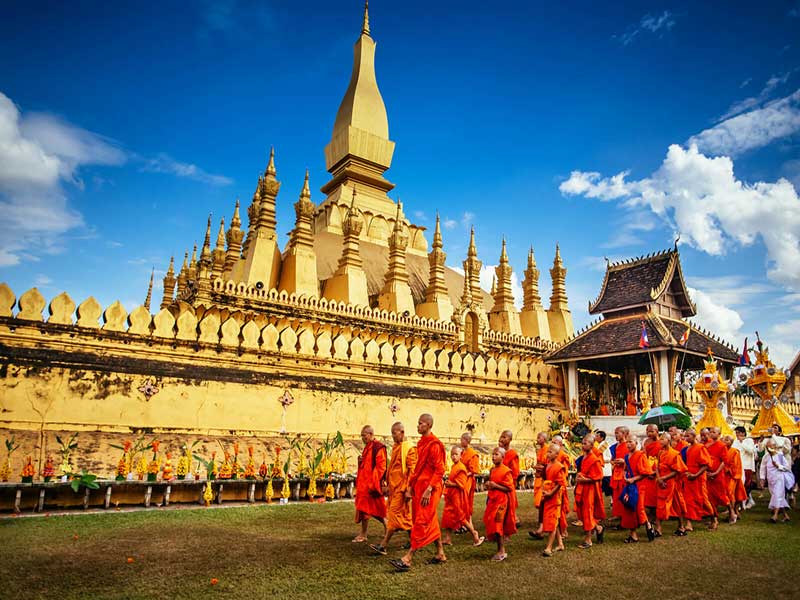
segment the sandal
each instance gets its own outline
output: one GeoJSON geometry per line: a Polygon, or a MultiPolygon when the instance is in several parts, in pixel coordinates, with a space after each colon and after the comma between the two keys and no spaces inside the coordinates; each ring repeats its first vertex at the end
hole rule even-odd
{"type": "Polygon", "coordinates": [[[448,561],[446,560],[448,559],[442,559],[437,556],[433,557],[427,561],[427,564],[431,564],[433,565],[438,564],[442,564],[448,561]]]}
{"type": "Polygon", "coordinates": [[[591,543],[583,542],[578,545],[578,548],[583,549],[587,549],[592,548],[593,544],[591,543]]]}
{"type": "Polygon", "coordinates": [[[597,543],[600,544],[604,543],[604,538],[605,528],[601,526],[600,532],[599,530],[596,534],[597,539],[597,543]]]}
{"type": "Polygon", "coordinates": [[[479,537],[478,541],[473,543],[473,547],[477,547],[481,546],[484,542],[486,537],[482,536],[480,537],[479,537]]]}
{"type": "Polygon", "coordinates": [[[371,550],[380,555],[387,555],[387,551],[385,547],[379,544],[370,544],[369,547],[371,550]]]}
{"type": "Polygon", "coordinates": [[[544,536],[541,534],[537,532],[533,531],[529,531],[528,534],[530,538],[537,540],[543,540],[544,536]]]}
{"type": "Polygon", "coordinates": [[[638,538],[633,538],[632,536],[628,536],[623,542],[627,544],[636,543],[640,542],[638,538]]]}
{"type": "Polygon", "coordinates": [[[503,561],[508,557],[507,553],[502,553],[504,554],[497,554],[493,556],[492,556],[490,560],[497,562],[503,561]]]}
{"type": "Polygon", "coordinates": [[[553,552],[554,551],[545,549],[545,550],[542,551],[542,556],[545,557],[551,557],[553,556],[553,552]]]}
{"type": "Polygon", "coordinates": [[[647,537],[650,542],[654,541],[656,536],[654,528],[648,523],[647,527],[646,528],[647,537]]]}
{"type": "Polygon", "coordinates": [[[683,537],[681,536],[686,536],[687,534],[686,530],[682,529],[676,529],[673,534],[674,536],[683,537]]]}
{"type": "Polygon", "coordinates": [[[410,570],[411,566],[400,559],[392,559],[388,562],[399,572],[405,572],[410,570]]]}

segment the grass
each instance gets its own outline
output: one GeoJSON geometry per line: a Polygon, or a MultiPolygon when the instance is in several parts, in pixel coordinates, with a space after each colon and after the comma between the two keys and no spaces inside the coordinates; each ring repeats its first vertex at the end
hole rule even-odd
{"type": "MultiPolygon", "coordinates": [[[[667,535],[653,543],[622,544],[623,532],[608,531],[605,544],[584,552],[576,548],[580,532],[571,528],[567,551],[547,560],[539,556],[544,543],[527,540],[527,530],[533,517],[530,494],[521,494],[523,528],[509,543],[509,559],[501,564],[489,562],[494,546],[470,547],[468,536],[455,536],[447,565],[424,565],[432,550],[422,550],[411,573],[395,574],[384,557],[369,556],[366,546],[349,542],[355,532],[352,503],[271,505],[207,510],[174,510],[58,516],[46,518],[4,519],[0,522],[0,597],[17,598],[237,598],[385,598],[394,600],[422,598],[576,598],[588,593],[597,598],[709,598],[798,597],[796,576],[800,567],[800,527],[796,519],[789,525],[767,523],[766,497],[735,526],[721,524],[718,532],[698,531],[686,538],[671,537],[672,523],[665,528],[667,535]]],[[[394,538],[389,556],[400,556],[403,539],[394,538]]],[[[477,495],[476,518],[481,516],[484,496],[477,495]]],[[[377,542],[379,525],[369,532],[377,542]]]]}

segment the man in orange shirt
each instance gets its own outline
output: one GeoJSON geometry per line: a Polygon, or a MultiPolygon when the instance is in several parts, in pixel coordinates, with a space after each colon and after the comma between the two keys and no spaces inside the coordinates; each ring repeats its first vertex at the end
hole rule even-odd
{"type": "MultiPolygon", "coordinates": [[[[513,479],[513,485],[510,497],[511,504],[511,508],[516,518],[518,503],[516,491],[520,470],[520,462],[518,453],[509,447],[513,438],[513,433],[509,430],[504,430],[499,439],[499,446],[505,450],[503,460],[503,464],[508,467],[511,471],[513,479]]],[[[519,521],[514,524],[519,527],[519,521]]]]}
{"type": "Polygon", "coordinates": [[[483,519],[487,538],[496,542],[497,546],[497,553],[492,557],[492,561],[502,561],[506,559],[505,542],[516,530],[516,517],[512,500],[514,485],[513,475],[510,468],[503,461],[506,450],[501,446],[494,449],[492,459],[494,466],[485,485],[487,492],[487,504],[483,519]]]}
{"type": "Polygon", "coordinates": [[[686,476],[684,480],[684,498],[686,505],[686,531],[692,531],[692,521],[699,521],[709,515],[712,519],[710,529],[716,529],[718,521],[716,511],[711,505],[708,497],[706,481],[706,473],[713,462],[704,444],[697,441],[695,429],[687,429],[684,434],[687,444],[685,461],[687,468],[686,476]]]}
{"type": "Polygon", "coordinates": [[[605,510],[601,488],[603,474],[602,469],[603,462],[602,455],[599,456],[594,447],[595,437],[592,433],[583,437],[582,446],[584,454],[576,479],[575,502],[579,520],[581,520],[584,532],[584,540],[578,548],[586,549],[592,546],[592,533],[596,532],[598,543],[603,543],[604,537],[604,528],[599,521],[605,518],[605,510]]]}
{"type": "Polygon", "coordinates": [[[548,452],[547,435],[543,432],[538,432],[536,442],[536,459],[534,485],[533,491],[534,501],[534,506],[537,510],[538,514],[538,528],[534,531],[529,531],[529,536],[535,539],[543,539],[542,518],[542,488],[545,477],[545,472],[548,462],[547,456],[548,452]]]}
{"type": "Polygon", "coordinates": [[[360,533],[351,541],[358,543],[367,542],[367,530],[369,519],[373,518],[386,527],[386,504],[383,492],[385,481],[387,465],[387,454],[386,447],[380,442],[374,439],[374,431],[371,426],[367,425],[362,428],[361,437],[364,447],[361,457],[359,458],[356,482],[356,490],[355,507],[356,511],[355,522],[361,524],[360,533]]]}
{"type": "Polygon", "coordinates": [[[453,465],[444,484],[444,494],[445,502],[442,516],[441,527],[445,532],[442,541],[444,545],[452,545],[451,532],[464,527],[472,534],[474,547],[482,544],[484,540],[474,528],[469,517],[468,506],[468,496],[469,480],[467,468],[461,460],[462,454],[462,449],[460,445],[451,447],[451,458],[453,465]]]}
{"type": "MultiPolygon", "coordinates": [[[[661,449],[658,439],[659,435],[658,428],[654,423],[646,426],[646,436],[642,448],[650,464],[653,475],[642,480],[640,489],[644,494],[644,503],[650,522],[654,520],[657,504],[657,495],[655,479],[655,473],[657,466],[657,457],[661,449]]],[[[656,537],[661,536],[656,530],[656,537]]]]}
{"type": "Polygon", "coordinates": [[[461,461],[467,469],[469,486],[467,503],[469,522],[474,526],[472,519],[474,508],[474,499],[476,488],[476,482],[475,478],[480,472],[480,458],[477,452],[471,446],[472,435],[469,431],[462,434],[460,442],[462,449],[461,461]]]}
{"type": "Polygon", "coordinates": [[[662,433],[659,439],[661,450],[658,455],[656,486],[657,502],[655,527],[657,536],[662,534],[662,522],[676,516],[679,520],[679,525],[676,531],[676,535],[681,536],[685,535],[685,517],[678,494],[678,477],[687,470],[679,452],[671,446],[672,439],[670,433],[662,433]]]}
{"type": "Polygon", "coordinates": [[[719,506],[726,506],[729,510],[729,519],[735,523],[735,513],[728,489],[728,478],[726,472],[726,463],[728,456],[727,449],[720,439],[720,428],[712,427],[701,431],[701,437],[704,432],[707,440],[706,447],[712,460],[707,474],[708,498],[715,512],[719,506]]]}
{"type": "Polygon", "coordinates": [[[409,571],[415,552],[435,541],[437,554],[428,562],[435,564],[446,562],[437,513],[438,504],[442,494],[445,468],[445,450],[441,441],[432,433],[433,417],[429,414],[421,414],[418,421],[418,433],[422,436],[417,444],[417,465],[409,481],[406,497],[412,499],[412,515],[411,546],[408,552],[400,559],[394,559],[390,562],[399,571],[409,571]]]}
{"type": "Polygon", "coordinates": [[[386,555],[388,543],[396,531],[410,531],[412,526],[411,513],[411,502],[405,496],[410,476],[414,469],[417,460],[416,450],[411,443],[405,439],[404,427],[402,423],[397,422],[392,425],[391,432],[394,443],[388,467],[386,486],[384,493],[388,496],[387,507],[387,522],[385,535],[381,543],[369,545],[371,549],[381,555],[386,555]]]}

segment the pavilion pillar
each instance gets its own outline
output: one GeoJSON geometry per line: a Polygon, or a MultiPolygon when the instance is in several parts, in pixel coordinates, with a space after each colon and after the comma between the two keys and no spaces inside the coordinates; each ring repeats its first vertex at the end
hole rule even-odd
{"type": "Polygon", "coordinates": [[[673,388],[668,351],[665,350],[658,353],[658,358],[657,362],[658,370],[658,394],[657,396],[659,405],[668,402],[672,402],[672,392],[673,388]]]}
{"type": "Polygon", "coordinates": [[[568,407],[571,413],[577,415],[579,411],[578,392],[579,394],[578,382],[577,362],[573,361],[566,364],[565,387],[565,398],[568,407]]]}

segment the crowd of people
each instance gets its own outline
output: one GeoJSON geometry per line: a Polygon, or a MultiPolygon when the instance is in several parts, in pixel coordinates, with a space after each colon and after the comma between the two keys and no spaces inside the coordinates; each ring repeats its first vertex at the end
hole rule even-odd
{"type": "MultiPolygon", "coordinates": [[[[581,441],[581,455],[574,460],[566,450],[563,437],[538,433],[533,498],[538,525],[528,536],[547,542],[541,553],[544,558],[565,550],[568,530],[570,472],[574,469],[573,524],[584,533],[576,548],[585,549],[604,542],[606,526],[627,531],[624,543],[638,543],[641,529],[650,542],[665,534],[664,524],[673,519],[677,525],[671,535],[686,536],[700,523],[715,531],[723,518],[733,525],[755,502],[751,492],[756,485],[769,487],[771,522],[789,521],[789,495],[795,486],[790,445],[776,424],[772,436],[755,443],[741,426],[736,428],[735,436],[722,435],[718,428],[659,431],[656,425],[648,425],[642,442],[625,427],[615,429],[613,443],[602,430],[587,434],[581,441]],[[607,515],[604,495],[611,498],[611,515],[607,515]]],[[[453,468],[446,474],[446,447],[433,433],[433,416],[423,413],[416,424],[420,439],[415,446],[406,439],[403,423],[396,422],[391,429],[393,444],[391,451],[375,437],[373,427],[365,426],[360,433],[364,444],[356,480],[355,519],[361,528],[353,543],[366,543],[370,519],[385,526],[382,541],[368,545],[372,552],[387,556],[389,542],[397,532],[408,532],[411,540],[404,555],[389,561],[398,572],[410,570],[417,551],[432,544],[436,545],[430,564],[447,562],[445,547],[453,543],[452,533],[468,533],[475,548],[487,541],[496,545],[491,561],[503,561],[508,557],[506,543],[519,529],[517,485],[520,473],[520,456],[512,447],[512,431],[503,431],[491,455],[493,466],[484,485],[487,494],[482,536],[472,519],[479,471],[479,453],[471,446],[472,436],[467,431],[449,452],[453,468]],[[443,496],[444,504],[441,522],[436,511],[443,496]]]]}

